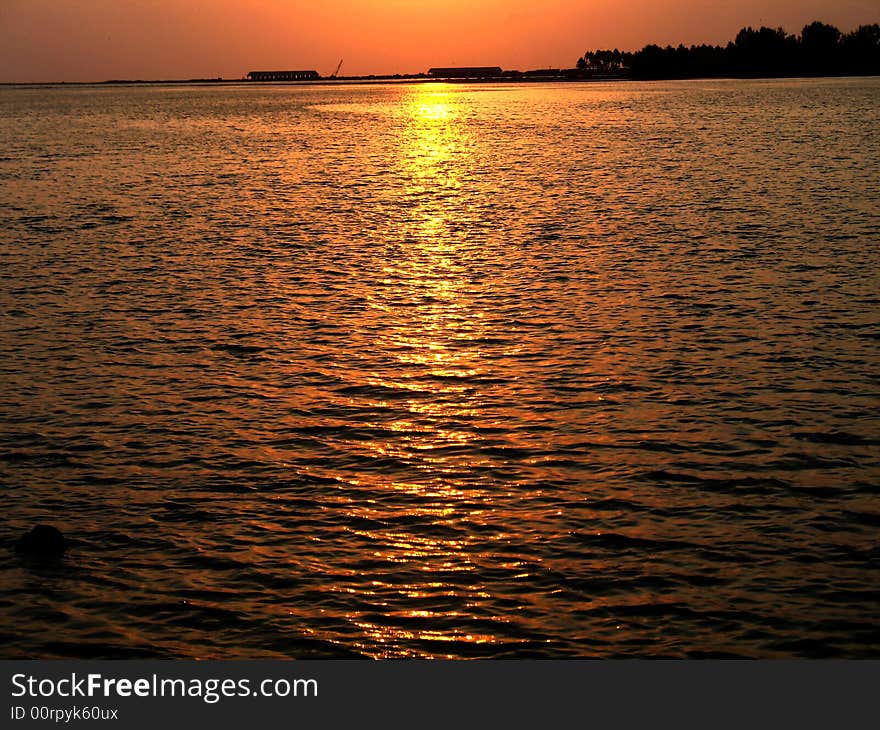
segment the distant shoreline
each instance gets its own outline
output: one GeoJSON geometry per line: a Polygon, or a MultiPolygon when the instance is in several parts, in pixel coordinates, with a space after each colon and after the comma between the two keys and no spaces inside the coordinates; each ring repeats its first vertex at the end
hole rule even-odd
{"type": "Polygon", "coordinates": [[[98,81],[52,81],[0,82],[0,87],[115,86],[184,86],[188,85],[209,86],[241,86],[258,87],[375,85],[392,83],[409,84],[511,84],[582,83],[668,81],[772,80],[789,79],[878,78],[880,74],[851,74],[840,74],[731,76],[667,77],[646,79],[620,75],[575,77],[571,76],[491,77],[485,78],[437,78],[420,75],[406,76],[398,75],[353,77],[290,81],[252,81],[245,79],[162,79],[154,80],[126,79],[98,81]]]}

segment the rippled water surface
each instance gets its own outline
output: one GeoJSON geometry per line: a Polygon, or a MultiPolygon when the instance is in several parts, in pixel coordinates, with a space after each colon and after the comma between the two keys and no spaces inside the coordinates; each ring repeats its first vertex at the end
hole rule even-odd
{"type": "Polygon", "coordinates": [[[0,88],[0,541],[0,637],[6,657],[303,657],[880,656],[880,286],[880,79],[803,81],[504,85],[0,88]],[[59,526],[72,543],[61,560],[21,557],[7,545],[38,522],[59,526]]]}

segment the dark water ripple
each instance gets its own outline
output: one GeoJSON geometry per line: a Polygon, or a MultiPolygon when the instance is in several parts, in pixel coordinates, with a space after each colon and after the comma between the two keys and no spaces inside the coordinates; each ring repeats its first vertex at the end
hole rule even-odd
{"type": "Polygon", "coordinates": [[[62,560],[18,556],[9,548],[0,566],[0,634],[5,656],[74,657],[876,657],[880,651],[880,403],[878,261],[880,221],[880,86],[876,79],[757,82],[487,86],[0,89],[0,204],[5,220],[0,236],[0,540],[8,544],[36,522],[59,525],[72,544],[62,560]]]}

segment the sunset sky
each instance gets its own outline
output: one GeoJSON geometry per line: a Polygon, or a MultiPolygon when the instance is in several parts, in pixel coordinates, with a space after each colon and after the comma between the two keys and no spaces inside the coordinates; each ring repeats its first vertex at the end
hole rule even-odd
{"type": "Polygon", "coordinates": [[[344,57],[343,74],[420,72],[432,65],[495,65],[521,69],[572,66],[585,49],[613,47],[634,51],[647,43],[724,43],[745,25],[781,26],[796,33],[809,21],[819,19],[849,31],[860,24],[880,21],[879,0],[319,0],[307,3],[301,0],[0,0],[0,82],[105,80],[111,78],[143,78],[242,77],[248,70],[306,68],[329,74],[344,57]]]}

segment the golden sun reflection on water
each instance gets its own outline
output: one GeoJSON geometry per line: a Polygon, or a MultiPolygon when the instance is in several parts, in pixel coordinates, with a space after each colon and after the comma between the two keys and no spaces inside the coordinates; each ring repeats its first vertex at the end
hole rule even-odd
{"type": "MultiPolygon", "coordinates": [[[[411,417],[383,424],[384,428],[404,435],[394,440],[378,439],[359,444],[379,460],[390,458],[404,462],[425,475],[422,481],[389,480],[377,471],[360,476],[375,486],[399,494],[398,509],[350,505],[353,518],[411,521],[417,527],[352,530],[362,539],[382,548],[373,553],[374,560],[397,564],[401,582],[376,582],[371,589],[378,612],[353,612],[346,617],[364,637],[359,649],[375,656],[443,656],[442,643],[493,644],[494,633],[467,629],[467,621],[478,619],[474,607],[489,597],[478,577],[478,567],[487,557],[473,554],[474,537],[456,539],[439,536],[458,522],[484,524],[489,493],[464,482],[460,475],[487,464],[469,448],[476,438],[472,430],[461,425],[481,417],[484,395],[474,381],[491,369],[478,343],[488,332],[476,296],[467,257],[473,245],[458,223],[472,214],[463,191],[476,141],[463,122],[452,91],[443,87],[417,87],[410,93],[396,157],[409,209],[403,225],[383,232],[385,239],[399,241],[398,256],[382,265],[385,285],[367,295],[372,307],[380,312],[386,325],[376,336],[375,346],[396,363],[389,374],[372,373],[368,384],[415,395],[404,403],[411,417]],[[433,605],[401,612],[392,609],[417,598],[433,605]],[[414,641],[425,647],[422,652],[401,652],[401,646],[414,641]]],[[[346,591],[352,586],[336,585],[331,590],[346,591]]]]}

